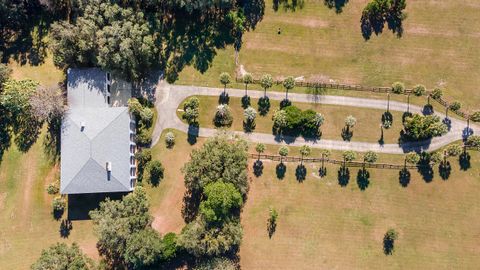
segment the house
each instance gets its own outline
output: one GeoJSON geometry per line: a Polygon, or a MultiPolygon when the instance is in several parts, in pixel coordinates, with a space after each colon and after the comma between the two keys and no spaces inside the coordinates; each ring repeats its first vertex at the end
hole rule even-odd
{"type": "Polygon", "coordinates": [[[126,100],[132,95],[130,89],[121,89],[112,81],[111,74],[95,68],[87,69],[68,69],[67,74],[67,99],[69,108],[64,117],[62,125],[61,142],[61,176],[60,193],[65,194],[78,194],[128,192],[133,190],[136,178],[136,165],[134,155],[136,147],[134,142],[135,124],[129,113],[126,100]]]}

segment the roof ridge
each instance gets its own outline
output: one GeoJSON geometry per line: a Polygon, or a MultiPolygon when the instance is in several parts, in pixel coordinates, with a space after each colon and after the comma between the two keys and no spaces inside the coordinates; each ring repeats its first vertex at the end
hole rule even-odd
{"type": "MultiPolygon", "coordinates": [[[[132,188],[129,186],[128,187],[123,184],[122,181],[120,181],[111,175],[111,176],[116,182],[120,183],[120,185],[128,189],[132,188]]],[[[92,160],[96,163],[101,167],[103,167],[98,161],[92,158],[90,159],[92,160]]]]}
{"type": "Polygon", "coordinates": [[[90,159],[92,159],[91,156],[90,157],[83,165],[78,171],[71,179],[67,185],[68,186],[65,186],[63,190],[67,189],[71,184],[73,179],[75,179],[78,175],[84,168],[87,164],[90,159]]]}

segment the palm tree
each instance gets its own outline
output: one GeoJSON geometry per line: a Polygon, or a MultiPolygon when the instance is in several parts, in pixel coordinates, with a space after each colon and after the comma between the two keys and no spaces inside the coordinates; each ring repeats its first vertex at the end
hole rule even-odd
{"type": "Polygon", "coordinates": [[[224,85],[224,95],[226,94],[226,90],[227,84],[229,84],[231,82],[231,78],[230,74],[226,72],[222,72],[219,77],[220,82],[224,85]]]}
{"type": "Polygon", "coordinates": [[[311,149],[308,145],[304,145],[300,148],[301,160],[301,165],[303,165],[303,160],[305,156],[309,156],[311,153],[311,149]]]}
{"type": "Polygon", "coordinates": [[[283,85],[286,90],[286,100],[288,100],[288,94],[289,90],[293,89],[295,86],[295,81],[293,77],[292,76],[288,76],[283,82],[283,85]]]}
{"type": "Polygon", "coordinates": [[[260,160],[260,154],[264,152],[266,149],[266,148],[265,144],[261,143],[260,143],[256,145],[255,149],[258,154],[258,160],[260,160]]]}
{"type": "Polygon", "coordinates": [[[364,164],[363,166],[365,170],[365,164],[367,163],[371,164],[376,162],[378,159],[378,154],[372,151],[367,151],[364,155],[363,160],[364,158],[364,164]]]}
{"type": "Polygon", "coordinates": [[[249,73],[245,73],[243,76],[243,82],[245,85],[245,96],[248,96],[247,92],[248,90],[248,84],[254,83],[253,82],[253,78],[251,74],[249,73]]]}
{"type": "Polygon", "coordinates": [[[288,147],[284,146],[283,146],[281,147],[280,147],[278,152],[281,157],[280,160],[281,163],[283,163],[283,157],[287,156],[289,152],[289,151],[288,147]]]}
{"type": "Polygon", "coordinates": [[[266,74],[262,76],[261,81],[261,85],[263,89],[264,87],[264,97],[266,97],[267,89],[272,87],[273,85],[273,79],[271,75],[270,74],[266,74]]]}

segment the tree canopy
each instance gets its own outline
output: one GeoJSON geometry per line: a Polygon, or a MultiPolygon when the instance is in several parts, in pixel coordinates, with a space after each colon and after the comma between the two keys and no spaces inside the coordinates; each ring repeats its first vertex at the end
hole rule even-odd
{"type": "Polygon", "coordinates": [[[87,257],[83,253],[80,249],[78,245],[74,243],[70,246],[64,243],[56,243],[48,248],[43,250],[40,257],[31,267],[32,270],[43,270],[47,269],[58,270],[83,270],[94,269],[92,260],[87,257]]]}
{"type": "Polygon", "coordinates": [[[203,200],[200,205],[200,212],[205,218],[206,222],[213,222],[222,221],[229,217],[230,213],[235,210],[240,208],[243,203],[242,196],[232,183],[225,183],[221,181],[216,181],[218,182],[211,183],[206,186],[204,190],[204,195],[206,196],[206,200],[203,200]]]}
{"type": "Polygon", "coordinates": [[[423,139],[428,139],[432,137],[440,136],[445,134],[448,132],[448,128],[445,124],[440,121],[440,117],[435,115],[425,115],[415,114],[412,116],[406,117],[404,123],[404,129],[405,135],[412,139],[416,140],[423,139]]]}

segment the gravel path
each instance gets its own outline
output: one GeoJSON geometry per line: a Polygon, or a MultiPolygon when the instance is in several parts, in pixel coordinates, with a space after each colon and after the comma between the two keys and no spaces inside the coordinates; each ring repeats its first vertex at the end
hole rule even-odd
{"type": "MultiPolygon", "coordinates": [[[[398,144],[385,144],[361,142],[348,142],[337,140],[306,140],[301,137],[295,138],[262,133],[247,133],[236,131],[234,132],[249,140],[269,144],[279,144],[295,146],[300,146],[307,144],[315,148],[322,148],[336,150],[352,150],[361,152],[370,151],[381,153],[400,154],[411,151],[430,151],[435,150],[452,142],[463,138],[468,131],[466,122],[453,118],[449,118],[451,122],[450,131],[446,135],[427,141],[398,144]]],[[[209,128],[191,129],[177,117],[176,112],[179,105],[185,98],[194,95],[219,96],[224,89],[190,86],[170,85],[162,81],[157,87],[156,93],[157,97],[156,108],[159,116],[153,133],[152,146],[157,143],[163,130],[167,128],[173,128],[191,134],[196,134],[201,137],[209,137],[215,135],[216,130],[209,128]]],[[[289,93],[289,99],[293,102],[312,102],[324,104],[379,109],[386,110],[387,100],[336,96],[289,93]]],[[[390,110],[403,112],[407,110],[407,104],[402,102],[390,101],[390,110]]],[[[235,89],[226,89],[230,97],[241,97],[245,95],[245,90],[235,89]]],[[[268,92],[268,97],[272,100],[281,100],[285,99],[285,94],[280,92],[268,92]]],[[[263,96],[263,91],[257,91],[249,90],[248,93],[251,98],[259,98],[263,96]]],[[[423,108],[410,104],[410,112],[421,113],[423,108]]],[[[470,125],[470,133],[479,134],[480,130],[478,126],[470,125]]],[[[438,114],[442,119],[444,114],[438,114]]]]}

